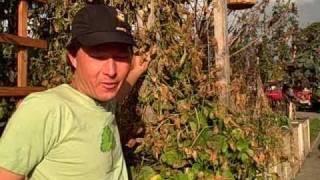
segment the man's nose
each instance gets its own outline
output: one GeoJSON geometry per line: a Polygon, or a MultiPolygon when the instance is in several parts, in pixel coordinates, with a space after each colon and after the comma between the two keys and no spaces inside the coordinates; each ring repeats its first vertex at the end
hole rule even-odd
{"type": "Polygon", "coordinates": [[[113,58],[109,58],[104,65],[103,69],[103,73],[109,76],[110,77],[115,77],[117,73],[116,70],[116,64],[114,59],[113,58]]]}

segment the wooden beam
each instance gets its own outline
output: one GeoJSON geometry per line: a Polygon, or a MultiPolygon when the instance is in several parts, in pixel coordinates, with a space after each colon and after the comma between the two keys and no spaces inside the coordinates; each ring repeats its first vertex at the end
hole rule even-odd
{"type": "Polygon", "coordinates": [[[215,65],[217,69],[217,84],[219,87],[219,94],[220,94],[219,98],[219,102],[224,105],[227,106],[229,105],[230,86],[230,82],[231,70],[230,66],[228,42],[227,37],[228,37],[227,26],[227,0],[214,0],[214,30],[215,38],[217,43],[217,47],[215,49],[215,65]]]}
{"type": "Polygon", "coordinates": [[[46,49],[48,45],[47,41],[38,39],[34,39],[26,37],[23,37],[15,35],[3,33],[0,33],[0,42],[4,43],[8,43],[16,45],[29,47],[40,48],[46,49]]]}
{"type": "MultiPolygon", "coordinates": [[[[26,47],[20,47],[18,48],[17,59],[17,86],[20,87],[26,87],[27,85],[27,62],[28,56],[26,47]]],[[[28,8],[28,4],[27,0],[20,0],[18,8],[18,36],[27,37],[27,22],[28,8]]]]}
{"type": "Polygon", "coordinates": [[[15,97],[22,96],[26,96],[31,93],[36,92],[43,91],[47,89],[43,87],[0,87],[0,96],[17,96],[15,97]]]}

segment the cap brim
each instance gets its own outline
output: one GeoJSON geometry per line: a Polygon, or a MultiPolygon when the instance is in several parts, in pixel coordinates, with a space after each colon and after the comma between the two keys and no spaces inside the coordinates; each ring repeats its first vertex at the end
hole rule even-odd
{"type": "Polygon", "coordinates": [[[119,32],[98,32],[87,34],[80,36],[79,36],[75,38],[79,41],[81,45],[88,46],[93,46],[106,43],[122,43],[134,46],[135,44],[134,40],[132,36],[124,32],[119,32]]]}

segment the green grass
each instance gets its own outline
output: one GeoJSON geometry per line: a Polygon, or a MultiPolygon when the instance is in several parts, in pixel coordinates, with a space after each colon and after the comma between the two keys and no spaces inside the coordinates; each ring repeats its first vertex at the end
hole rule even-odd
{"type": "Polygon", "coordinates": [[[320,116],[319,118],[315,118],[310,120],[310,140],[312,144],[313,142],[316,138],[320,132],[320,116]]]}

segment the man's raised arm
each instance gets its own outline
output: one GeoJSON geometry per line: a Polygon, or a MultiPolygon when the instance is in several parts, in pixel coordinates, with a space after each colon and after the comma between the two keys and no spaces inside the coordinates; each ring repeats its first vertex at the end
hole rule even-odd
{"type": "Polygon", "coordinates": [[[147,70],[150,60],[150,58],[149,57],[145,59],[140,56],[133,56],[130,70],[127,77],[115,99],[117,102],[121,102],[129,93],[132,88],[135,84],[141,75],[147,70]]]}

